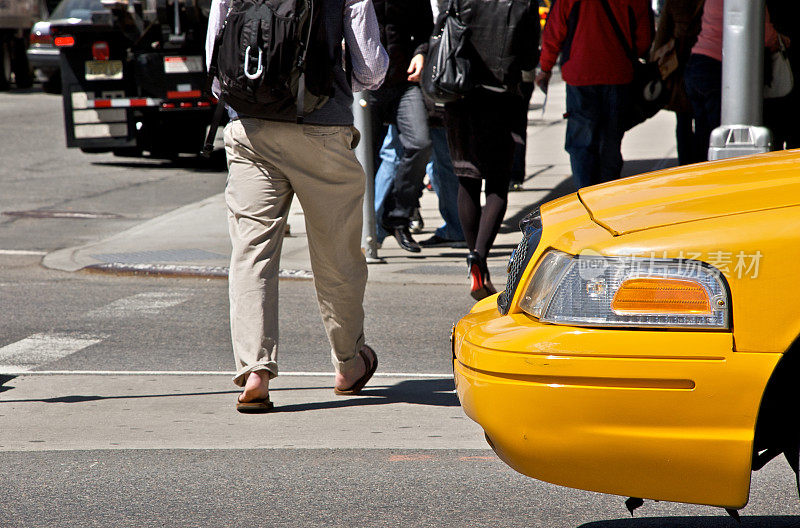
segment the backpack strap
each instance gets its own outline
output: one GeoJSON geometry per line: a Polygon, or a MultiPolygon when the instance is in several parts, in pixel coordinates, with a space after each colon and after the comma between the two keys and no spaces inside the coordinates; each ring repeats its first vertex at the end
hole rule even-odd
{"type": "Polygon", "coordinates": [[[302,124],[304,121],[304,112],[306,85],[305,78],[306,56],[310,46],[313,28],[314,16],[314,4],[313,0],[307,0],[309,8],[308,27],[306,38],[301,54],[298,58],[297,67],[300,73],[298,80],[296,119],[297,124],[302,124]]]}
{"type": "Polygon", "coordinates": [[[608,5],[608,0],[599,0],[617,37],[625,53],[631,61],[635,63],[638,62],[638,58],[627,41],[609,4],[608,5]]]}
{"type": "MultiPolygon", "coordinates": [[[[226,107],[220,95],[210,124],[208,133],[202,149],[201,154],[205,159],[209,159],[213,150],[218,128],[222,120],[226,107]]],[[[227,15],[232,7],[232,3],[215,39],[209,68],[205,90],[208,96],[214,97],[212,89],[214,79],[216,78],[219,70],[217,64],[222,38],[227,22],[227,15]]]]}
{"type": "Polygon", "coordinates": [[[219,70],[217,64],[221,42],[221,34],[216,37],[213,48],[212,55],[207,75],[205,90],[207,95],[213,96],[212,88],[214,79],[216,78],[219,70]]]}
{"type": "Polygon", "coordinates": [[[217,64],[219,55],[219,51],[222,40],[222,36],[226,28],[228,21],[228,16],[233,7],[233,2],[231,2],[223,20],[222,20],[216,36],[212,50],[212,54],[207,77],[207,81],[205,89],[208,96],[213,96],[212,87],[214,79],[217,75],[219,70],[217,64]]]}
{"type": "Polygon", "coordinates": [[[211,121],[206,139],[202,149],[201,154],[206,159],[210,158],[214,148],[214,142],[216,138],[218,128],[221,122],[223,114],[226,110],[226,106],[223,101],[219,99],[211,121]]]}
{"type": "Polygon", "coordinates": [[[296,106],[297,106],[296,113],[296,120],[297,124],[302,124],[304,121],[304,113],[305,91],[305,72],[301,71],[298,81],[298,88],[296,106]]]}

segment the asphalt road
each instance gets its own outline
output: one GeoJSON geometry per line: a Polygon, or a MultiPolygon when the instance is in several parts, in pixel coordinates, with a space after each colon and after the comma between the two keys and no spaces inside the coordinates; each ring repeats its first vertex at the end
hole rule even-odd
{"type": "MultiPolygon", "coordinates": [[[[225,173],[187,160],[178,164],[87,155],[64,148],[59,98],[34,92],[0,94],[0,366],[28,370],[29,376],[0,375],[0,527],[87,526],[436,526],[636,528],[736,527],[722,509],[648,501],[631,519],[621,498],[559,487],[529,479],[505,467],[484,444],[479,429],[462,414],[451,386],[448,334],[451,324],[471,305],[462,287],[392,284],[368,285],[366,335],[380,355],[380,374],[360,398],[333,397],[328,350],[310,282],[281,282],[281,368],[289,374],[276,379],[273,393],[279,413],[246,417],[233,411],[236,389],[222,372],[233,370],[227,322],[226,282],[219,280],[140,277],[52,271],[38,265],[44,252],[106,238],[142,221],[222,191],[225,173]],[[84,212],[96,214],[88,218],[52,218],[52,212],[84,212]]],[[[800,507],[791,471],[783,460],[776,460],[754,476],[750,505],[742,511],[742,527],[800,527],[800,507]]]]}

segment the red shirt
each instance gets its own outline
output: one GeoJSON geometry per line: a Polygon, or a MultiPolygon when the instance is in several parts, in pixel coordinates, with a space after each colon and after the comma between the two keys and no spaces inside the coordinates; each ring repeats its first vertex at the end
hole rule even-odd
{"type": "MultiPolygon", "coordinates": [[[[568,31],[568,19],[574,7],[577,11],[577,22],[569,51],[569,56],[561,69],[562,77],[566,83],[574,86],[627,84],[633,80],[633,68],[608,18],[600,0],[557,0],[550,13],[543,33],[540,66],[543,71],[551,71],[565,43],[568,31]]],[[[641,57],[648,52],[653,36],[653,22],[648,0],[607,0],[630,47],[641,57]],[[632,24],[635,30],[632,38],[631,33],[632,24]]]]}

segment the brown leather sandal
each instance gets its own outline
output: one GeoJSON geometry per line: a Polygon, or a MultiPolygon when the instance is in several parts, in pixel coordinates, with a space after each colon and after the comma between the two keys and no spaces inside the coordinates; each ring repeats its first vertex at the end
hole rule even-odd
{"type": "Polygon", "coordinates": [[[242,402],[237,398],[236,408],[238,412],[248,414],[266,413],[271,411],[274,407],[274,405],[270,400],[268,395],[267,397],[260,399],[252,400],[248,402],[242,402]]]}
{"type": "Polygon", "coordinates": [[[369,351],[372,356],[372,363],[363,376],[356,381],[349,389],[338,389],[334,388],[334,393],[337,395],[358,395],[363,388],[371,378],[377,369],[378,361],[377,356],[373,349],[364,344],[359,352],[366,366],[370,365],[369,356],[364,352],[369,351]]]}

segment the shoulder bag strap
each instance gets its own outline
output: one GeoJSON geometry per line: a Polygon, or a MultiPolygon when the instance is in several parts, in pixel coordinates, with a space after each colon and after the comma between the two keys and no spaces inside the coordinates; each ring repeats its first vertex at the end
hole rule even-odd
{"type": "Polygon", "coordinates": [[[607,0],[599,0],[618,39],[623,48],[625,53],[632,62],[638,62],[638,58],[627,41],[607,0]]]}

